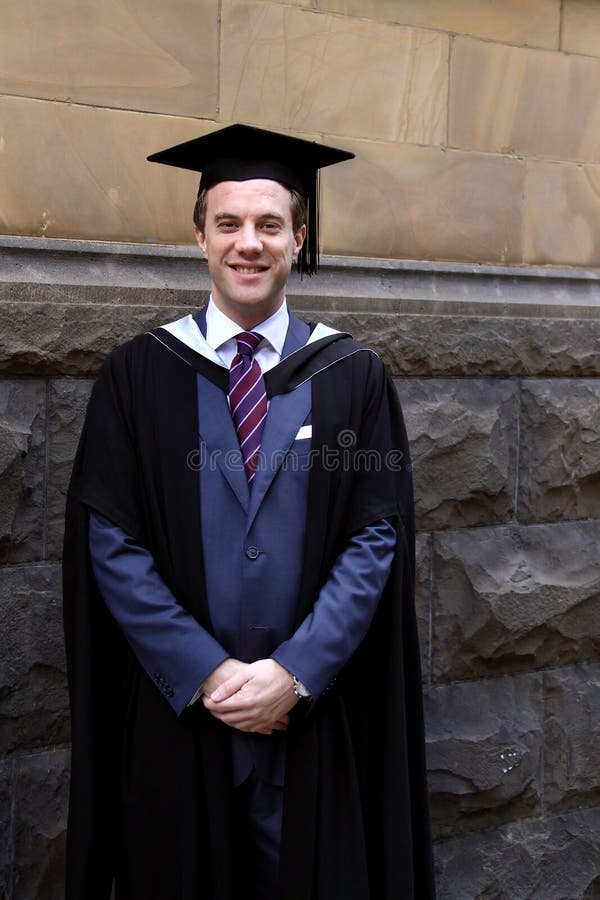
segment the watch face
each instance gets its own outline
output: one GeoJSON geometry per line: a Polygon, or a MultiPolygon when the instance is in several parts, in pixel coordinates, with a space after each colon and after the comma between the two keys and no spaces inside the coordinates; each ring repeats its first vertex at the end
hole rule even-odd
{"type": "Polygon", "coordinates": [[[294,690],[297,695],[302,698],[306,698],[310,697],[310,693],[303,683],[301,682],[294,676],[294,690]]]}

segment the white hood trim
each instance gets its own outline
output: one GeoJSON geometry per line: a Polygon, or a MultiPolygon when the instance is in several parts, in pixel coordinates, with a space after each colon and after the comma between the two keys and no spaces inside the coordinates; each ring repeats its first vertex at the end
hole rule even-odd
{"type": "Polygon", "coordinates": [[[342,333],[338,330],[325,325],[319,322],[311,334],[308,341],[307,340],[307,345],[319,340],[327,336],[342,333]]]}
{"type": "Polygon", "coordinates": [[[168,332],[192,350],[200,354],[209,360],[225,368],[227,368],[214,349],[210,347],[206,341],[192,315],[192,313],[160,327],[168,332]]]}

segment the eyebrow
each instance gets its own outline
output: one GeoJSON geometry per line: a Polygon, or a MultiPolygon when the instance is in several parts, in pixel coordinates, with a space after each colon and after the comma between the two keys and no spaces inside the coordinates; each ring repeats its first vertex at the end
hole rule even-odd
{"type": "MultiPolygon", "coordinates": [[[[256,217],[259,219],[271,219],[282,223],[286,222],[283,216],[275,212],[263,212],[256,217]]],[[[241,218],[237,214],[224,211],[216,214],[214,218],[215,223],[224,220],[241,218]]]]}

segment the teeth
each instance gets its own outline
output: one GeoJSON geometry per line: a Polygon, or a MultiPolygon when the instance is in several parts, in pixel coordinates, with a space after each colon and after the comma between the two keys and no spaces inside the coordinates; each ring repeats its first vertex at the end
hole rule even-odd
{"type": "Polygon", "coordinates": [[[242,274],[254,274],[263,271],[263,267],[257,268],[243,267],[239,266],[235,266],[236,271],[242,274]]]}

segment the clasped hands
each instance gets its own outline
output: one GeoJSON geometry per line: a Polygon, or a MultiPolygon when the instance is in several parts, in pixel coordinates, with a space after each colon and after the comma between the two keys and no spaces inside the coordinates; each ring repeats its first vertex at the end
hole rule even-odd
{"type": "Polygon", "coordinates": [[[269,735],[274,731],[286,730],[289,723],[289,713],[299,700],[293,689],[293,679],[289,672],[273,659],[262,659],[249,664],[229,657],[216,668],[202,684],[202,701],[206,709],[223,723],[242,731],[269,735]]]}

